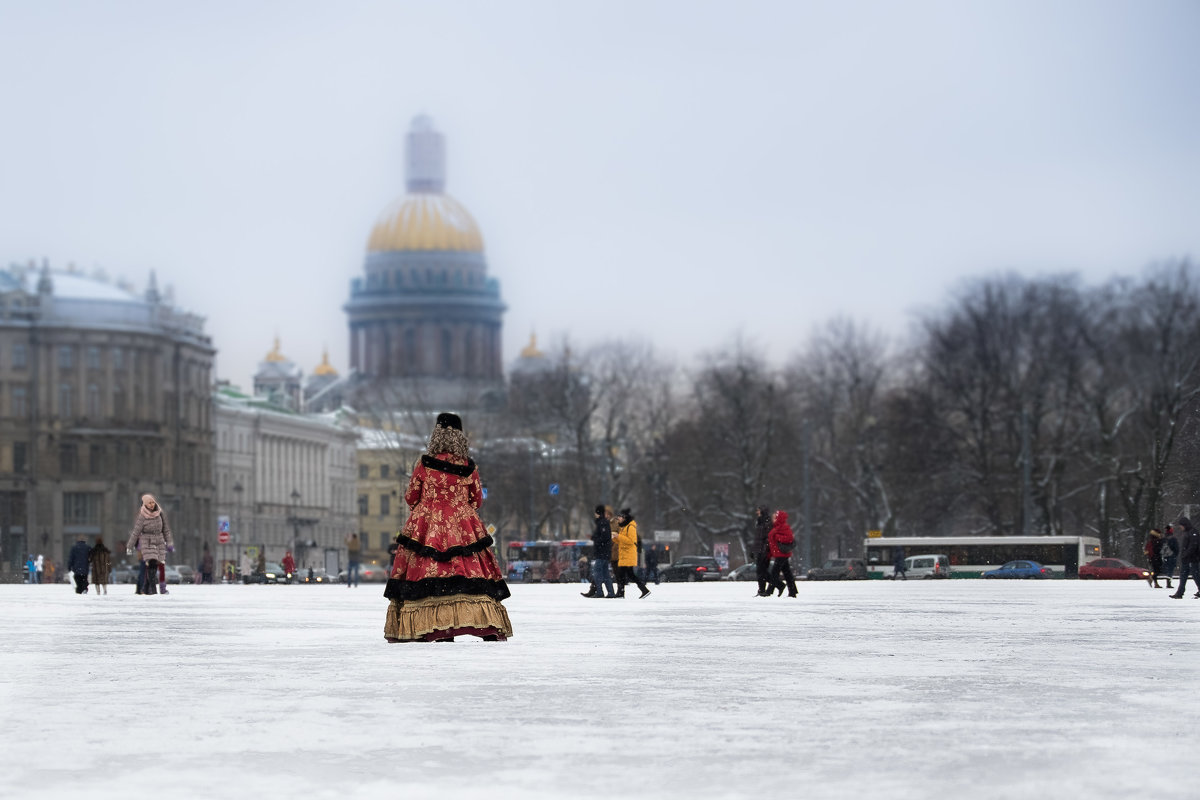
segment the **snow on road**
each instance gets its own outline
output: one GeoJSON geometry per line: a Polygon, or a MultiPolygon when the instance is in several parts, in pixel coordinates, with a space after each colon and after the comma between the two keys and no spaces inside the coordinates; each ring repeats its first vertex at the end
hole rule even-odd
{"type": "Polygon", "coordinates": [[[576,585],[516,585],[507,604],[516,634],[510,642],[386,645],[381,636],[386,603],[378,586],[182,586],[166,597],[136,597],[131,586],[112,587],[108,597],[76,596],[68,586],[0,585],[0,731],[0,797],[168,798],[211,797],[425,798],[792,797],[1066,797],[1195,797],[1193,706],[1200,679],[1200,600],[1171,600],[1142,583],[960,581],[800,584],[800,598],[756,598],[753,583],[663,584],[644,600],[587,600],[576,585]]]}

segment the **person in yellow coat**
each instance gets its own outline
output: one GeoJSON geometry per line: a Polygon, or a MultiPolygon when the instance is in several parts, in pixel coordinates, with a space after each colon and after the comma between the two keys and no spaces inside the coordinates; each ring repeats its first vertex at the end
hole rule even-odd
{"type": "Polygon", "coordinates": [[[645,597],[651,592],[637,575],[635,569],[638,563],[637,536],[637,530],[636,523],[630,509],[626,508],[621,510],[617,518],[619,531],[616,537],[617,549],[617,574],[618,588],[617,597],[625,597],[625,584],[632,582],[636,584],[641,591],[640,599],[645,597]]]}

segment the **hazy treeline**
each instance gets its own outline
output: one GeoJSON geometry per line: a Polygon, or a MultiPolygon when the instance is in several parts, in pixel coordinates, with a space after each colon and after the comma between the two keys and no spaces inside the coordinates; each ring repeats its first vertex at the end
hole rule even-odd
{"type": "Polygon", "coordinates": [[[683,531],[683,552],[706,552],[714,542],[729,542],[735,561],[749,544],[751,509],[757,502],[788,510],[798,534],[804,530],[805,473],[814,558],[859,552],[866,530],[881,529],[888,535],[1013,534],[1095,534],[1110,554],[1134,556],[1149,526],[1171,519],[1197,500],[1197,396],[1200,391],[1200,287],[1191,264],[1178,263],[1090,287],[1073,277],[996,277],[968,284],[940,308],[922,315],[907,342],[890,341],[854,320],[838,319],[821,326],[781,367],[770,363],[742,340],[688,368],[664,362],[647,343],[609,342],[578,352],[561,346],[540,370],[512,375],[508,407],[478,439],[502,442],[478,453],[490,489],[488,514],[510,532],[567,538],[588,536],[591,508],[598,500],[635,509],[644,537],[657,528],[683,531]],[[561,485],[557,497],[546,491],[552,481],[561,485]]]}

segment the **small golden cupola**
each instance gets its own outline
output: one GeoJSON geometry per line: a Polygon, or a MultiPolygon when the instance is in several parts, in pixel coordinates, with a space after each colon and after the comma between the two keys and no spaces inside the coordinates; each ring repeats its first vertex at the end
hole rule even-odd
{"type": "Polygon", "coordinates": [[[264,358],[264,362],[279,363],[287,362],[286,358],[281,352],[280,338],[276,334],[272,349],[268,352],[264,358]]]}
{"type": "Polygon", "coordinates": [[[321,362],[313,371],[313,375],[321,377],[338,377],[338,372],[329,362],[328,350],[324,349],[321,362]]]}
{"type": "Polygon", "coordinates": [[[529,343],[520,351],[520,358],[540,359],[545,357],[544,353],[538,349],[536,333],[531,331],[529,343]]]}

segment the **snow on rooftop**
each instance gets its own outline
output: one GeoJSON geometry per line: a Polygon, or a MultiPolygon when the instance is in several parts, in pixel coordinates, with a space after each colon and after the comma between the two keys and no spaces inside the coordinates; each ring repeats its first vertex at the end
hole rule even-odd
{"type": "Polygon", "coordinates": [[[53,294],[56,298],[134,302],[141,302],[142,298],[135,294],[108,282],[77,273],[59,272],[52,272],[53,294]]]}

